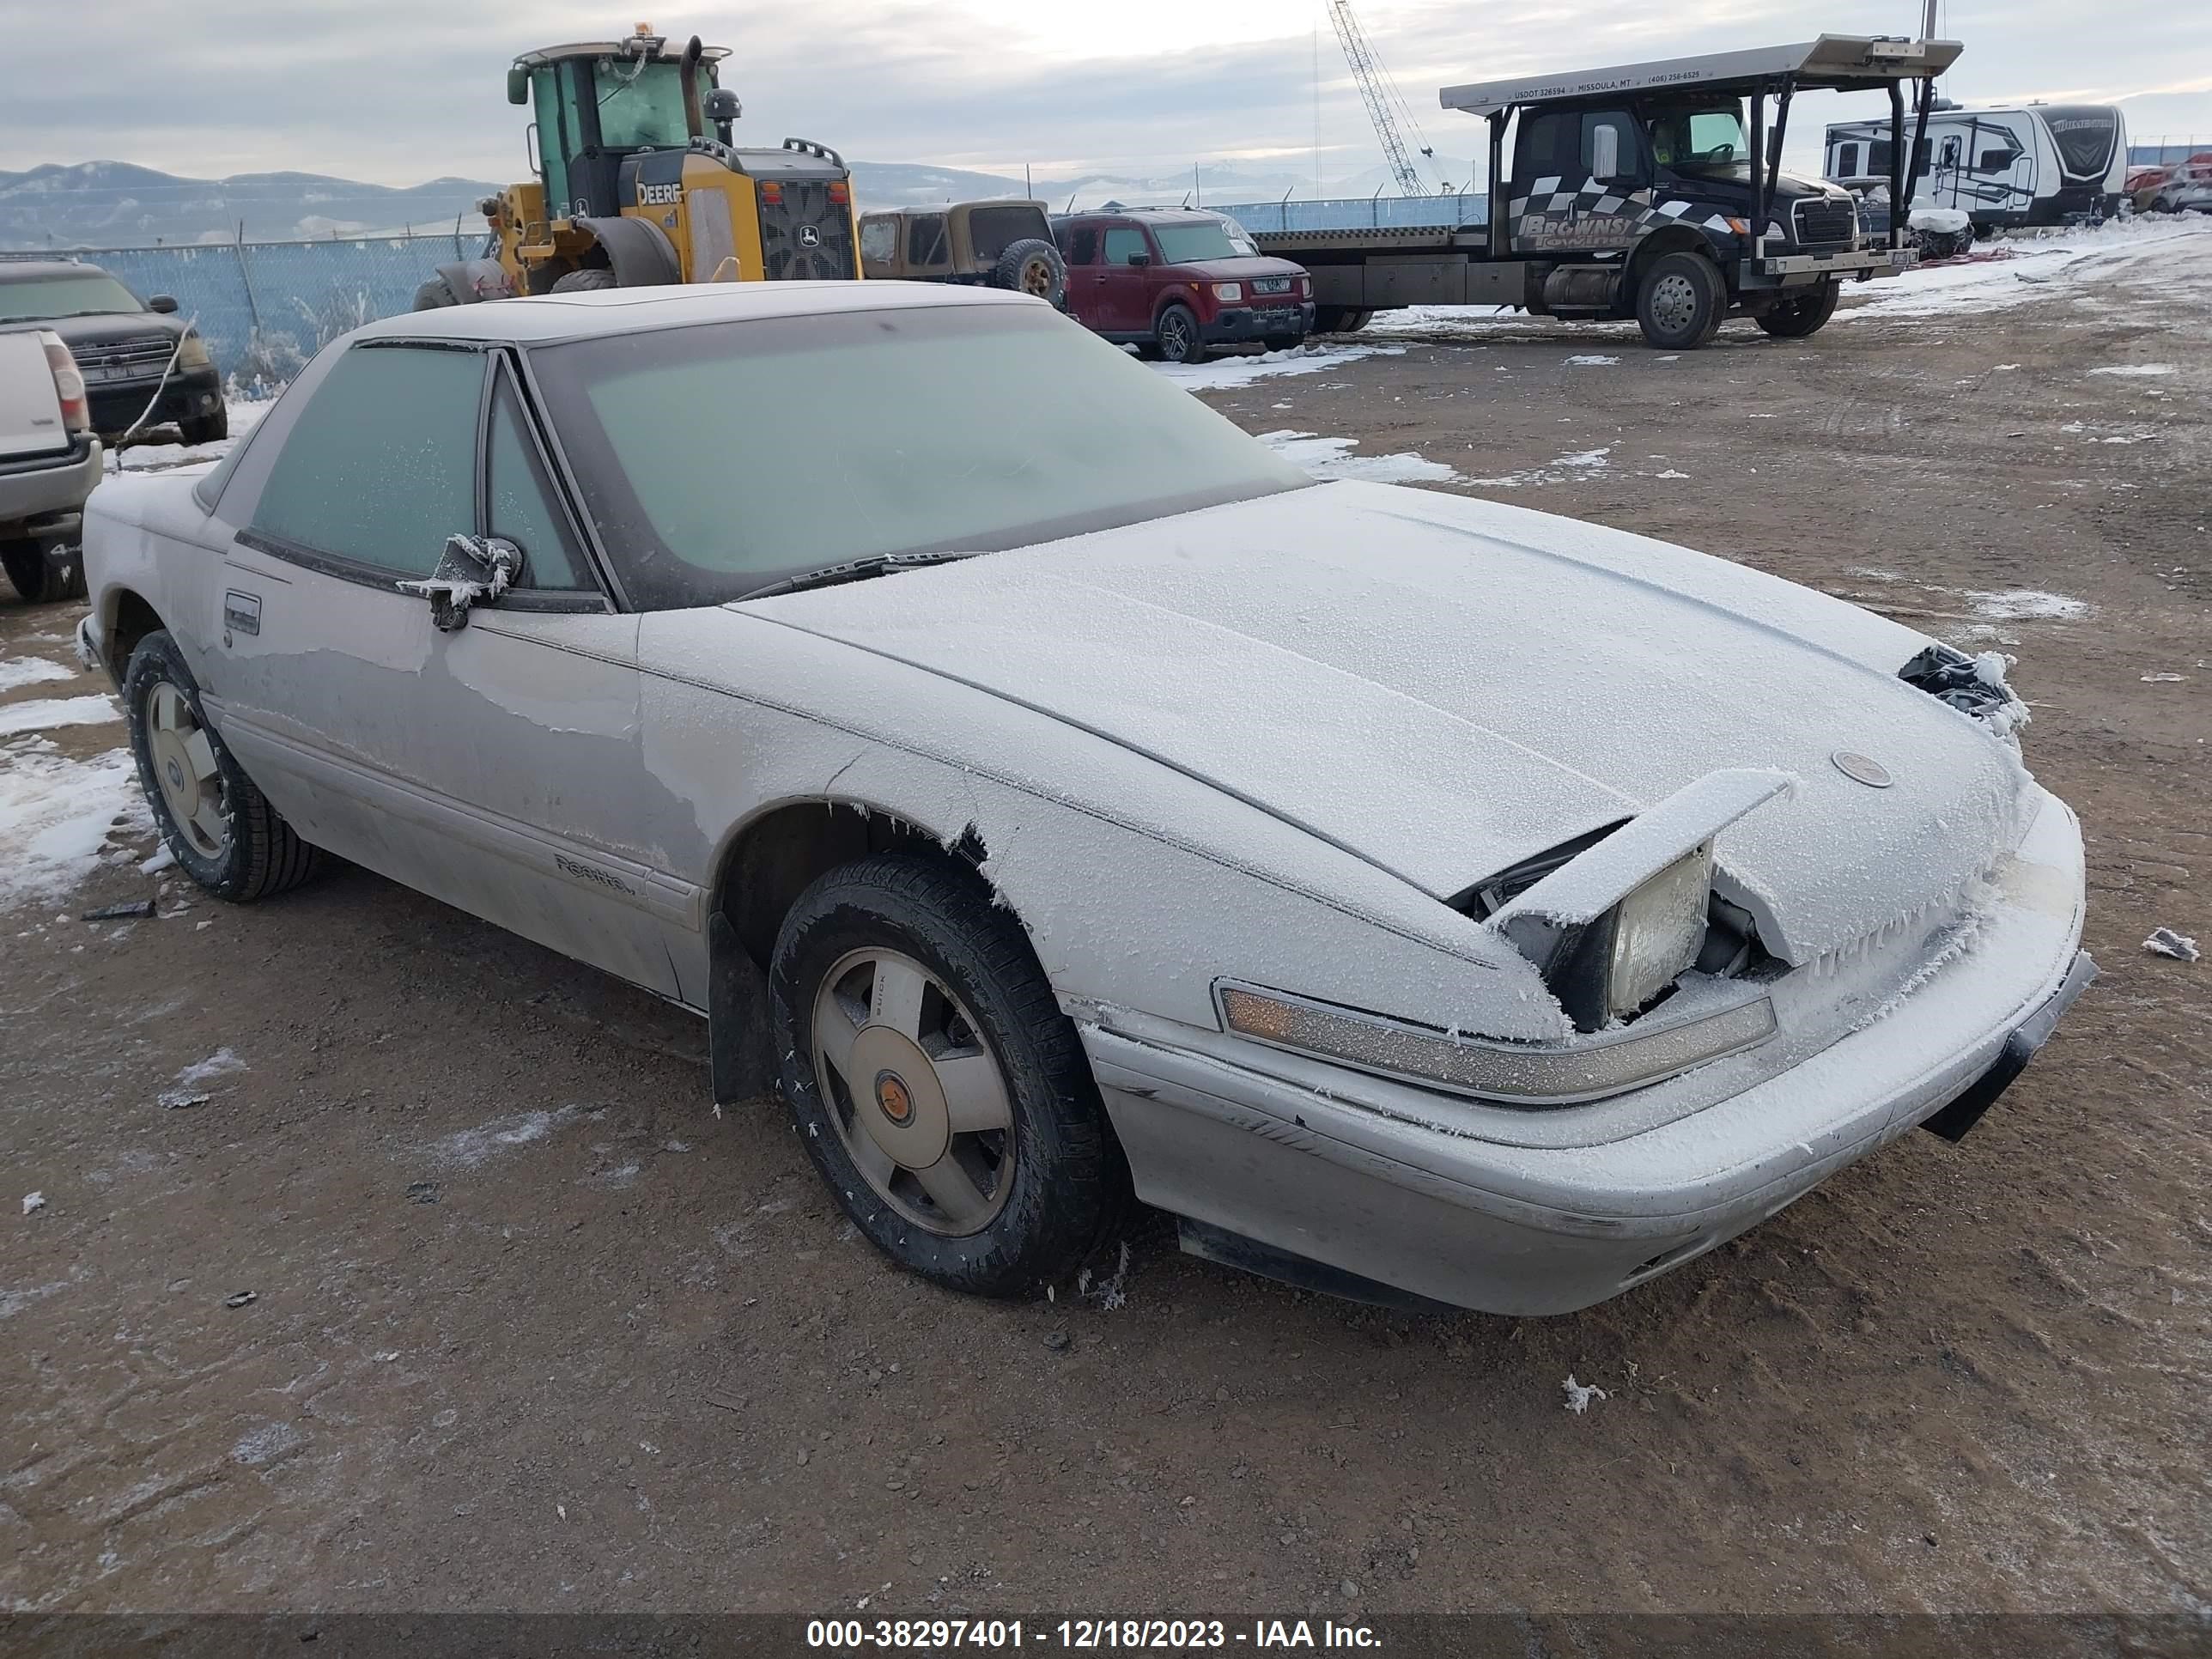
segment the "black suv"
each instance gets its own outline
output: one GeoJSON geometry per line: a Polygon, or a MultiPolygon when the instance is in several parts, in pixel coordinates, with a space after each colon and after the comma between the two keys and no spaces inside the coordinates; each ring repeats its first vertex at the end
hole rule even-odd
{"type": "Polygon", "coordinates": [[[64,341],[85,380],[94,429],[105,440],[113,440],[131,428],[174,423],[187,444],[208,443],[228,436],[228,421],[220,375],[204,342],[176,313],[176,301],[161,295],[143,304],[118,280],[97,266],[75,261],[0,261],[0,329],[47,328],[64,341]]]}

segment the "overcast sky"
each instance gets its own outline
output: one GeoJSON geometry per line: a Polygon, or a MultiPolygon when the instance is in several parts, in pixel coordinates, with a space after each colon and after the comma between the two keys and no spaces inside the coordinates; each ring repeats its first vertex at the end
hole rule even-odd
{"type": "MultiPolygon", "coordinates": [[[[1202,159],[1312,173],[1318,72],[1322,171],[1334,180],[1377,165],[1379,155],[1319,0],[763,0],[686,10],[556,0],[94,0],[74,15],[97,34],[51,52],[22,45],[52,35],[52,0],[0,0],[0,38],[16,44],[0,63],[0,168],[108,158],[199,176],[291,169],[400,185],[449,174],[503,180],[522,171],[524,114],[504,102],[503,70],[519,49],[625,33],[641,12],[662,32],[733,47],[722,79],[744,99],[744,139],[770,144],[792,133],[828,143],[854,159],[935,162],[1012,173],[1170,173],[1202,159]]],[[[1632,6],[1573,0],[1510,7],[1460,0],[1359,0],[1369,32],[1452,177],[1462,179],[1481,143],[1479,121],[1437,108],[1437,86],[1530,70],[1564,70],[1811,38],[1820,32],[1911,33],[1919,16],[1912,0],[1742,0],[1632,6]]],[[[2137,143],[2164,135],[2212,139],[2212,6],[2197,0],[1949,0],[1942,31],[1967,44],[1945,90],[1958,101],[2122,100],[2137,143]]],[[[1826,94],[1799,107],[1797,137],[1856,108],[1826,94]]]]}

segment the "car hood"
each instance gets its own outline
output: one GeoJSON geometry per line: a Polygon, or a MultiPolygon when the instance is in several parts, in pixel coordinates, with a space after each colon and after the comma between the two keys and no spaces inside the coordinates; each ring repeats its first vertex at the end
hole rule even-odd
{"type": "Polygon", "coordinates": [[[185,319],[163,313],[148,312],[137,313],[107,313],[0,324],[0,330],[46,329],[53,332],[71,348],[95,345],[116,340],[164,334],[173,337],[183,331],[185,319]]]}
{"type": "Polygon", "coordinates": [[[1196,280],[1212,282],[1246,281],[1274,276],[1296,277],[1306,274],[1303,267],[1292,262],[1266,256],[1249,256],[1180,264],[1166,267],[1170,271],[1196,280]]]}
{"type": "Polygon", "coordinates": [[[1742,567],[1575,520],[1429,492],[1344,482],[857,584],[732,607],[988,691],[1183,771],[1447,900],[1518,861],[1640,812],[1718,769],[1772,766],[1795,775],[1796,787],[1726,830],[1716,845],[1723,874],[1783,936],[1765,942],[1787,961],[1803,962],[1949,906],[2018,842],[2030,783],[2010,743],[1896,677],[1926,639],[1871,613],[1742,567]],[[1874,788],[1844,774],[1837,754],[1871,756],[1894,781],[1874,788]]]}

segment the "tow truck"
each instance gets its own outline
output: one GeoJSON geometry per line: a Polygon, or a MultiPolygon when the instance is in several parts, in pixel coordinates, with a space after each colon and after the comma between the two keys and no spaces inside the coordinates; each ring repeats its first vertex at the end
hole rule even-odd
{"type": "Polygon", "coordinates": [[[1303,264],[1313,276],[1321,332],[1358,329],[1376,311],[1429,305],[1497,305],[1571,320],[1637,320],[1651,346],[1674,352],[1703,346],[1729,316],[1747,316],[1771,336],[1809,337],[1832,316],[1842,282],[1897,276],[1915,263],[1901,218],[1879,240],[1863,234],[1856,198],[1836,185],[1784,173],[1780,159],[1793,99],[1802,90],[1888,93],[1893,200],[1909,199],[1908,160],[1922,151],[1932,93],[1921,98],[1908,143],[1905,83],[1934,82],[1963,52],[1958,41],[1824,34],[1812,42],[1443,88],[1441,105],[1489,121],[1489,185],[1484,220],[1405,228],[1254,230],[1261,251],[1303,264]]]}

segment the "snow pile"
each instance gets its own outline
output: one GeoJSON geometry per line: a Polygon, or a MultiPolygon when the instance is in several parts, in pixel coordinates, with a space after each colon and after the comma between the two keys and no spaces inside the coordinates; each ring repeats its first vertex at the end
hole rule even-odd
{"type": "Polygon", "coordinates": [[[120,720],[121,715],[112,698],[97,694],[70,698],[35,700],[0,705],[0,737],[49,730],[54,726],[103,724],[120,720]]]}
{"type": "Polygon", "coordinates": [[[120,748],[82,762],[52,752],[51,745],[15,747],[0,752],[0,841],[10,852],[0,864],[0,906],[9,907],[62,896],[94,871],[114,834],[150,834],[153,826],[130,750],[120,748]]]}
{"type": "Polygon", "coordinates": [[[1263,379],[1283,375],[1303,375],[1343,366],[1370,356],[1404,355],[1404,347],[1365,345],[1322,346],[1308,344],[1282,351],[1226,358],[1200,365],[1158,364],[1158,372],[1191,392],[1215,392],[1244,387],[1263,379]]]}
{"type": "Polygon", "coordinates": [[[2018,663],[2016,658],[1995,651],[1978,653],[1974,658],[1976,678],[1985,686],[2004,697],[2004,703],[1981,716],[2000,738],[2012,737],[2032,721],[2032,713],[2008,684],[2007,672],[2018,663]]]}
{"type": "Polygon", "coordinates": [[[1359,440],[1321,437],[1312,433],[1283,430],[1260,434],[1261,441],[1314,477],[1328,480],[1354,479],[1374,483],[1460,482],[1460,476],[1451,468],[1409,452],[1389,455],[1360,456],[1350,453],[1358,447],[1359,440]]]}
{"type": "Polygon", "coordinates": [[[108,473],[187,471],[188,477],[210,470],[228,453],[235,442],[246,436],[274,405],[275,398],[250,401],[233,399],[227,402],[229,436],[225,439],[195,446],[177,443],[137,442],[123,450],[109,449],[103,463],[108,473]]]}
{"type": "Polygon", "coordinates": [[[1875,285],[1879,296],[1838,313],[1838,322],[1872,318],[1907,319],[1966,314],[2003,309],[2080,291],[2085,285],[2108,277],[2117,266],[2136,260],[2161,246],[2212,233],[2212,223],[2177,225],[2144,221],[2112,221],[2101,227],[2082,228],[2043,238],[2008,240],[1991,256],[1918,269],[1875,285]]]}

